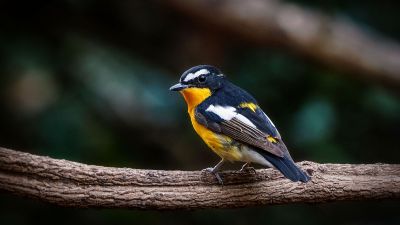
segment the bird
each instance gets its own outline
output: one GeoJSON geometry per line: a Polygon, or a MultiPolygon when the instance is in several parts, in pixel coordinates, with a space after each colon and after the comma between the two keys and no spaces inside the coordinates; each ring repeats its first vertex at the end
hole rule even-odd
{"type": "Polygon", "coordinates": [[[246,91],[229,81],[225,75],[216,67],[209,65],[198,65],[187,70],[182,74],[178,83],[170,87],[170,91],[180,92],[186,102],[190,119],[194,129],[212,151],[218,155],[221,159],[214,167],[210,167],[203,170],[209,172],[215,176],[219,183],[224,184],[219,173],[221,167],[226,161],[233,162],[238,161],[244,163],[240,170],[242,171],[249,168],[254,170],[249,164],[254,163],[267,167],[275,168],[283,174],[283,176],[294,182],[299,181],[305,183],[309,181],[310,177],[295,164],[275,125],[262,109],[254,98],[246,91]]]}

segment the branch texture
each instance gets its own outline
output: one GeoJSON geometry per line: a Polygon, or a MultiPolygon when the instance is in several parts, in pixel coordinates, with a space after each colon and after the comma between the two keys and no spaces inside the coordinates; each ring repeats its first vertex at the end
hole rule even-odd
{"type": "Polygon", "coordinates": [[[381,80],[400,83],[400,45],[394,41],[362,28],[347,19],[328,16],[318,11],[307,9],[296,4],[278,0],[199,0],[167,0],[168,5],[181,13],[214,27],[218,30],[225,30],[238,35],[245,40],[266,45],[278,45],[286,47],[315,60],[334,67],[340,70],[355,72],[362,75],[367,75],[381,80]]]}
{"type": "Polygon", "coordinates": [[[224,208],[294,203],[317,203],[333,201],[379,199],[400,199],[400,165],[379,164],[361,165],[335,164],[319,164],[311,162],[302,162],[301,166],[312,175],[312,180],[306,184],[290,182],[273,169],[261,169],[255,174],[251,172],[226,172],[222,173],[225,182],[223,186],[219,185],[212,175],[198,171],[169,171],[147,170],[94,166],[63,160],[59,160],[6,149],[0,147],[0,190],[4,190],[17,195],[29,197],[62,206],[85,208],[89,207],[104,208],[166,209],[224,208]]]}

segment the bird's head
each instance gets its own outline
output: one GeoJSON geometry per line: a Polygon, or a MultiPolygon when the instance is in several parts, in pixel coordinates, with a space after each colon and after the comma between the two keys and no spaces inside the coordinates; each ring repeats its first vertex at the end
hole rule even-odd
{"type": "Polygon", "coordinates": [[[173,85],[170,89],[172,91],[180,91],[184,90],[188,88],[207,88],[213,91],[220,88],[222,84],[224,79],[224,75],[222,74],[220,70],[215,67],[208,65],[199,65],[189,69],[183,73],[178,84],[173,85]]]}
{"type": "Polygon", "coordinates": [[[200,65],[191,68],[184,72],[181,77],[179,83],[176,84],[170,87],[170,91],[179,91],[184,97],[189,107],[197,105],[207,98],[215,91],[222,87],[225,79],[225,77],[220,70],[212,66],[208,65],[200,65]]]}

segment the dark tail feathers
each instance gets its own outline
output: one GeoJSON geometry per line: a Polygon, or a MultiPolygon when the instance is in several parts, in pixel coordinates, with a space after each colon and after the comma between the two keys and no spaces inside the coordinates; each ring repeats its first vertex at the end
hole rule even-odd
{"type": "Polygon", "coordinates": [[[258,152],[277,169],[287,178],[294,182],[300,181],[305,183],[309,181],[310,177],[296,165],[293,161],[290,156],[279,157],[264,151],[258,152]]]}

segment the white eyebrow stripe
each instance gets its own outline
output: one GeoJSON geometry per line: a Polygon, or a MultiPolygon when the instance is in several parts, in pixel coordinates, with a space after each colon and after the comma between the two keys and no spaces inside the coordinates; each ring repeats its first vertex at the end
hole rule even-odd
{"type": "Polygon", "coordinates": [[[231,120],[231,119],[235,118],[244,123],[254,128],[256,128],[256,126],[248,119],[244,116],[238,113],[237,113],[235,108],[230,106],[222,106],[218,105],[214,106],[215,105],[211,105],[205,110],[211,112],[217,115],[221,118],[227,121],[231,120]]]}
{"type": "Polygon", "coordinates": [[[206,69],[202,69],[200,70],[199,70],[194,73],[190,73],[185,77],[184,82],[188,82],[188,81],[193,79],[201,75],[209,74],[210,72],[206,69]]]}

